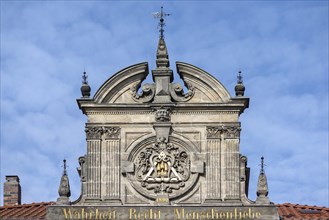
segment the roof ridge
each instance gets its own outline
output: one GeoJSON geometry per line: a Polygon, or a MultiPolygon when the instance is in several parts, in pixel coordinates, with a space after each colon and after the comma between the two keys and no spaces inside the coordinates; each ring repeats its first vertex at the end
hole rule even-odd
{"type": "Polygon", "coordinates": [[[25,207],[37,206],[44,205],[50,205],[56,203],[52,201],[49,202],[37,202],[20,204],[14,205],[10,205],[0,206],[0,209],[16,208],[25,207]]]}
{"type": "Polygon", "coordinates": [[[324,206],[310,205],[305,204],[305,205],[290,203],[285,203],[281,204],[274,204],[277,206],[284,207],[282,206],[294,207],[299,208],[303,207],[314,208],[322,208],[320,209],[326,208],[324,209],[329,209],[329,207],[324,206]]]}

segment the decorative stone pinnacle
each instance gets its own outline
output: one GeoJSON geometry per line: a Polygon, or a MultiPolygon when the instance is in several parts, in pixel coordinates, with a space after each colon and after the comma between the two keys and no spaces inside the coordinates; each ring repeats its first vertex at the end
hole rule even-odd
{"type": "Polygon", "coordinates": [[[88,86],[88,82],[87,80],[88,76],[84,70],[82,78],[83,79],[82,81],[82,85],[80,91],[81,89],[82,97],[84,98],[88,98],[90,97],[90,93],[91,89],[89,85],[88,86]]]}
{"type": "Polygon", "coordinates": [[[245,86],[243,84],[243,79],[241,70],[239,70],[237,78],[237,85],[235,86],[235,90],[236,96],[244,96],[245,88],[245,86]]]}
{"type": "Polygon", "coordinates": [[[166,68],[170,66],[169,59],[169,57],[167,49],[165,42],[163,38],[160,38],[159,41],[156,56],[156,64],[158,68],[162,67],[166,68]]]}
{"type": "Polygon", "coordinates": [[[57,200],[57,204],[66,204],[66,205],[70,204],[69,198],[71,195],[70,189],[69,178],[68,178],[66,169],[67,167],[66,163],[66,159],[64,159],[63,162],[63,174],[60,181],[60,185],[58,191],[60,197],[57,200]]]}
{"type": "Polygon", "coordinates": [[[258,178],[257,191],[257,195],[256,204],[270,204],[270,201],[268,197],[268,191],[269,193],[268,187],[267,178],[265,174],[264,167],[265,166],[264,162],[264,158],[262,155],[261,160],[261,165],[260,163],[261,168],[260,173],[258,178]]]}

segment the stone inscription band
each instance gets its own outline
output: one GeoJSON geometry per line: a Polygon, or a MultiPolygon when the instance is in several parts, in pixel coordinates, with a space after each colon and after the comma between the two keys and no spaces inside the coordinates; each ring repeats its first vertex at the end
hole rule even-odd
{"type": "Polygon", "coordinates": [[[158,219],[183,220],[188,219],[196,219],[200,220],[205,219],[263,219],[263,209],[256,207],[192,207],[194,206],[186,207],[124,207],[120,206],[102,207],[98,206],[92,207],[66,207],[64,206],[60,209],[56,209],[57,213],[56,214],[64,219],[116,219],[135,220],[158,219]]]}

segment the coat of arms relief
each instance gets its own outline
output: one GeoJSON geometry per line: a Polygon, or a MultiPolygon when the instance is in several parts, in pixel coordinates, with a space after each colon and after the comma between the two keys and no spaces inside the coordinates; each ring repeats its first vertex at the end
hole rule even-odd
{"type": "Polygon", "coordinates": [[[165,139],[162,139],[158,142],[141,150],[135,160],[136,170],[135,174],[137,181],[139,181],[142,187],[146,188],[147,190],[151,190],[155,193],[172,193],[174,189],[175,191],[185,186],[185,182],[189,179],[190,175],[190,159],[188,153],[183,149],[171,143],[165,142],[165,139]]]}

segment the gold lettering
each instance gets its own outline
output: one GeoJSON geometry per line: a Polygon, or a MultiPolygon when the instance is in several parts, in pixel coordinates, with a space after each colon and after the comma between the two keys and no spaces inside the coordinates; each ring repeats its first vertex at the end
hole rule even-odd
{"type": "MultiPolygon", "coordinates": [[[[102,220],[109,219],[111,220],[116,219],[118,215],[127,219],[132,220],[156,220],[161,219],[161,210],[159,210],[155,207],[151,207],[148,209],[144,209],[140,210],[136,208],[129,208],[129,211],[125,213],[121,213],[123,209],[116,210],[109,207],[106,211],[105,207],[88,207],[90,208],[82,207],[77,208],[73,207],[71,208],[61,208],[62,216],[63,219],[68,220],[78,219],[83,220],[91,220],[89,219],[102,220]]],[[[210,219],[214,220],[223,219],[233,219],[238,220],[247,219],[261,219],[261,212],[257,212],[252,208],[248,207],[237,208],[233,207],[229,209],[225,208],[216,207],[205,209],[194,208],[190,207],[186,209],[182,207],[178,208],[173,207],[171,215],[174,214],[173,219],[180,220],[203,220],[210,219]]],[[[163,217],[169,217],[168,213],[163,212],[163,217]]]]}
{"type": "MultiPolygon", "coordinates": [[[[215,219],[215,211],[212,207],[212,219],[215,219]]],[[[219,219],[219,214],[216,210],[216,219],[219,219]]]]}
{"type": "Polygon", "coordinates": [[[184,208],[180,209],[182,211],[180,212],[178,208],[175,208],[175,214],[178,220],[179,219],[184,219],[182,218],[184,215],[184,208]]]}
{"type": "Polygon", "coordinates": [[[249,218],[249,215],[247,211],[244,211],[243,214],[244,218],[249,218]]]}
{"type": "Polygon", "coordinates": [[[135,215],[136,211],[136,209],[134,209],[130,208],[129,211],[129,219],[130,219],[134,218],[131,216],[135,215]]]}
{"type": "Polygon", "coordinates": [[[192,212],[192,219],[198,219],[199,217],[199,213],[197,212],[192,212]]]}
{"type": "Polygon", "coordinates": [[[101,212],[101,216],[104,220],[105,219],[108,217],[108,213],[107,212],[103,212],[102,214],[101,212]]]}
{"type": "Polygon", "coordinates": [[[84,219],[85,218],[84,213],[85,215],[84,211],[84,208],[82,208],[81,211],[81,219],[84,219]]]}
{"type": "Polygon", "coordinates": [[[76,210],[74,210],[73,213],[74,219],[81,219],[80,213],[76,210]]]}
{"type": "Polygon", "coordinates": [[[63,212],[65,219],[72,219],[72,214],[70,209],[67,210],[66,208],[63,208],[63,212]]]}
{"type": "Polygon", "coordinates": [[[250,207],[248,210],[248,217],[251,218],[255,218],[255,216],[254,211],[253,213],[250,207]]]}
{"type": "Polygon", "coordinates": [[[169,202],[169,198],[158,198],[155,200],[159,203],[165,203],[169,202]]]}
{"type": "Polygon", "coordinates": [[[228,219],[232,219],[233,216],[231,215],[234,213],[230,212],[226,212],[226,218],[228,219]]]}

